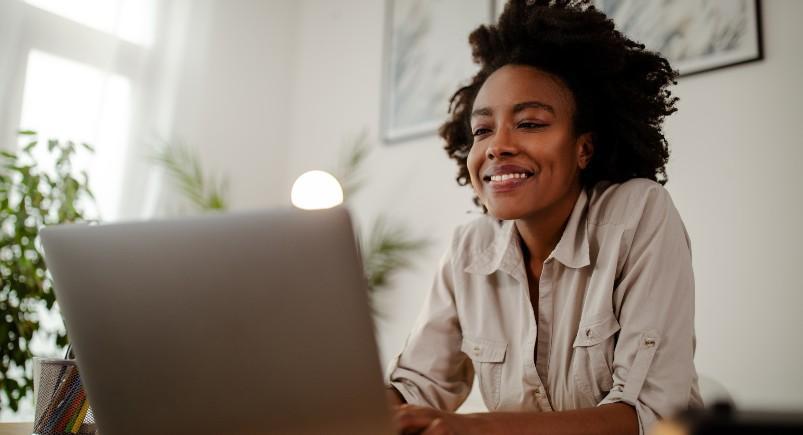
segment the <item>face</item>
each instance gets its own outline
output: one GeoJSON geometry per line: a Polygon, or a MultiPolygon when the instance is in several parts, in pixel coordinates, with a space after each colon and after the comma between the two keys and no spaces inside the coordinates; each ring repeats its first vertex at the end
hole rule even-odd
{"type": "Polygon", "coordinates": [[[507,65],[495,71],[484,83],[477,94],[472,111],[471,126],[474,141],[467,160],[472,185],[478,197],[492,215],[502,220],[535,218],[570,202],[572,207],[580,188],[580,172],[589,162],[593,149],[589,134],[577,135],[572,127],[575,108],[574,98],[568,87],[557,77],[533,67],[517,65],[507,65]]]}

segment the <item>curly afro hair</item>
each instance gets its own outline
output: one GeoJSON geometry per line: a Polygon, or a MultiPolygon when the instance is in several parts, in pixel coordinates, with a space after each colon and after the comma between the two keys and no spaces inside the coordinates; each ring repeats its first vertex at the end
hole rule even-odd
{"type": "Polygon", "coordinates": [[[458,162],[459,170],[456,180],[461,186],[470,183],[467,158],[473,142],[470,126],[470,115],[476,95],[487,78],[496,70],[508,64],[533,66],[561,78],[574,95],[576,108],[573,125],[576,134],[590,132],[595,147],[592,159],[580,175],[582,185],[587,188],[602,180],[618,183],[637,177],[648,178],[665,185],[667,179],[665,169],[669,156],[668,144],[662,132],[663,119],[675,111],[676,100],[667,88],[675,82],[677,74],[666,59],[624,36],[614,28],[614,23],[586,0],[510,0],[496,25],[480,26],[469,35],[474,60],[481,68],[468,85],[459,88],[450,99],[449,118],[439,129],[439,134],[446,142],[445,148],[450,157],[458,162]]]}

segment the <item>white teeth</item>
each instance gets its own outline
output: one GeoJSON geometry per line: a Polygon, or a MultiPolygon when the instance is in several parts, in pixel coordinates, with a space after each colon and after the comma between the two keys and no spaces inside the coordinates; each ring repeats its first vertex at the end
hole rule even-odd
{"type": "Polygon", "coordinates": [[[494,175],[490,177],[491,181],[503,181],[514,178],[520,179],[527,178],[527,175],[523,173],[510,173],[512,174],[494,175]]]}

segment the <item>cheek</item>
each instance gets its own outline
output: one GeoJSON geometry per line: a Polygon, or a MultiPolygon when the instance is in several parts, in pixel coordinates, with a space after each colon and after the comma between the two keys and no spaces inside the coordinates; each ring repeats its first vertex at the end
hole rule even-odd
{"type": "Polygon", "coordinates": [[[550,172],[560,176],[573,172],[578,164],[574,140],[570,134],[561,134],[549,139],[548,146],[542,147],[541,152],[540,161],[544,162],[544,166],[548,167],[550,172]]]}
{"type": "Polygon", "coordinates": [[[574,145],[571,141],[562,149],[562,151],[559,156],[559,164],[562,171],[566,172],[571,173],[578,169],[579,169],[579,163],[574,145]]]}
{"type": "Polygon", "coordinates": [[[483,153],[476,147],[472,147],[467,157],[467,165],[470,177],[471,184],[473,185],[475,189],[479,189],[479,183],[478,174],[480,169],[483,162],[483,153]]]}

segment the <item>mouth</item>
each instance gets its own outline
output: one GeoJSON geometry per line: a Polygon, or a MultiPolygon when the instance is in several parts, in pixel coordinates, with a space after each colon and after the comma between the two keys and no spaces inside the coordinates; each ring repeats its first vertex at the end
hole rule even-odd
{"type": "Polygon", "coordinates": [[[533,173],[527,172],[516,172],[514,173],[508,173],[496,175],[487,175],[483,177],[483,180],[492,184],[506,181],[511,180],[523,180],[533,176],[533,173]]]}
{"type": "Polygon", "coordinates": [[[492,193],[502,193],[509,192],[518,188],[532,178],[536,174],[526,171],[520,172],[511,172],[503,174],[487,175],[482,179],[488,184],[492,193]]]}
{"type": "Polygon", "coordinates": [[[513,180],[525,180],[533,176],[534,172],[524,167],[514,164],[506,164],[498,165],[488,168],[482,178],[485,183],[498,183],[513,180]]]}

